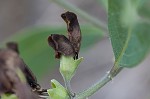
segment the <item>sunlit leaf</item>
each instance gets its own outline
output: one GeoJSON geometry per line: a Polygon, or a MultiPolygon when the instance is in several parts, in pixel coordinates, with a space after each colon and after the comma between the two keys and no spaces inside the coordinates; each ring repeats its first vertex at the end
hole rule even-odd
{"type": "MultiPolygon", "coordinates": [[[[149,16],[148,15],[144,15],[144,17],[140,17],[142,16],[139,10],[140,9],[142,9],[147,3],[148,0],[143,0],[146,2],[144,2],[141,0],[124,0],[120,2],[120,0],[109,0],[108,18],[109,24],[109,32],[113,49],[115,57],[115,65],[118,65],[124,67],[131,67],[135,66],[143,60],[150,50],[150,43],[149,45],[150,39],[150,24],[148,20],[147,22],[145,18],[149,16]]],[[[148,7],[147,9],[149,9],[148,7]]]]}

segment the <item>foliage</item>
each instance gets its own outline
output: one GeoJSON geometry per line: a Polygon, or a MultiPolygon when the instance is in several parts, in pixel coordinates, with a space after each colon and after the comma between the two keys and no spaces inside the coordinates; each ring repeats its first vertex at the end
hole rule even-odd
{"type": "Polygon", "coordinates": [[[144,10],[138,10],[144,7],[147,2],[143,2],[143,0],[126,0],[121,2],[118,0],[110,0],[109,3],[109,11],[108,16],[110,36],[113,48],[116,61],[115,60],[115,65],[118,65],[122,67],[130,67],[137,66],[137,64],[141,62],[148,53],[150,49],[150,43],[149,45],[150,39],[150,35],[149,30],[150,32],[149,26],[150,28],[150,23],[145,20],[145,17],[147,17],[147,15],[143,16],[140,13],[144,10]]]}
{"type": "MultiPolygon", "coordinates": [[[[97,0],[102,3],[108,12],[108,24],[109,34],[114,54],[115,58],[114,66],[112,68],[109,73],[96,83],[90,87],[83,91],[79,92],[74,96],[71,89],[70,82],[71,79],[75,73],[79,64],[81,60],[77,63],[73,59],[73,57],[69,58],[64,55],[60,61],[60,71],[64,79],[66,85],[64,88],[57,80],[52,80],[52,89],[49,89],[48,92],[52,99],[63,99],[67,98],[74,99],[84,99],[92,95],[110,81],[125,67],[131,68],[136,66],[149,54],[150,50],[150,28],[149,30],[150,24],[150,12],[149,8],[150,0],[126,0],[122,1],[118,0],[97,0]],[[62,91],[64,92],[61,95],[60,92],[62,91]],[[70,69],[69,66],[74,66],[70,69]]],[[[66,32],[64,27],[51,27],[53,28],[47,27],[49,28],[39,28],[31,29],[24,31],[20,34],[20,33],[8,40],[15,40],[19,42],[22,58],[29,64],[37,76],[41,75],[41,70],[44,71],[49,67],[53,67],[56,62],[53,57],[53,51],[47,47],[47,43],[46,42],[47,38],[50,33],[57,33],[61,34],[66,32]],[[38,65],[38,69],[36,69],[38,65]],[[41,61],[43,62],[38,62],[41,61]]],[[[92,45],[102,37],[102,33],[106,33],[107,29],[106,25],[101,21],[88,14],[82,10],[71,4],[66,0],[51,0],[54,2],[65,8],[74,12],[92,24],[92,26],[81,26],[82,33],[83,35],[83,39],[82,50],[92,45]]]]}

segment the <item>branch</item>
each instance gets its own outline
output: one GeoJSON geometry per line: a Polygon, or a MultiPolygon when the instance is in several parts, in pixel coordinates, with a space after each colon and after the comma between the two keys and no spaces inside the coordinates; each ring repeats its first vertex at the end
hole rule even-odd
{"type": "Polygon", "coordinates": [[[100,89],[106,84],[114,78],[123,68],[122,67],[114,66],[108,74],[103,77],[100,81],[93,85],[88,89],[84,90],[84,91],[77,94],[74,99],[84,99],[92,95],[100,89]]]}

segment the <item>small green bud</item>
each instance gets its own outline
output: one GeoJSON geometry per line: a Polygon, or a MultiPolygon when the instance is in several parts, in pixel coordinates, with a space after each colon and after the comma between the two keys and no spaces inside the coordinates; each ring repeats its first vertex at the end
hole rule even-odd
{"type": "Polygon", "coordinates": [[[66,89],[57,81],[53,79],[52,81],[51,79],[51,83],[52,89],[48,89],[47,91],[50,97],[50,99],[69,99],[69,96],[66,89]]]}
{"type": "Polygon", "coordinates": [[[14,94],[2,94],[1,97],[1,99],[18,99],[16,95],[14,94]]]}
{"type": "Polygon", "coordinates": [[[65,79],[68,81],[70,81],[73,76],[74,76],[77,69],[79,65],[83,59],[83,57],[80,58],[76,60],[72,59],[74,58],[70,56],[63,56],[63,54],[60,60],[60,72],[61,74],[64,78],[65,79]]]}

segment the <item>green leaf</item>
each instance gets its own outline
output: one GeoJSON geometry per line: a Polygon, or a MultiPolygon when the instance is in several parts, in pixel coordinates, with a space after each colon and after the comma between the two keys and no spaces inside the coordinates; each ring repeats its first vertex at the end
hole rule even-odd
{"type": "Polygon", "coordinates": [[[150,0],[144,0],[140,2],[142,3],[141,4],[145,5],[144,6],[140,8],[139,9],[139,13],[141,17],[144,17],[144,19],[148,19],[150,22],[150,11],[149,7],[150,3],[150,0]]]}
{"type": "MultiPolygon", "coordinates": [[[[30,67],[33,72],[38,78],[42,76],[42,74],[43,74],[49,70],[53,70],[54,67],[57,62],[55,58],[54,57],[54,51],[49,46],[47,42],[47,39],[50,34],[58,33],[59,34],[65,34],[66,36],[67,32],[66,27],[62,27],[56,26],[58,27],[48,27],[32,28],[24,30],[18,33],[12,37],[8,38],[9,39],[4,42],[9,41],[15,41],[19,43],[19,47],[21,55],[24,60],[30,67]]],[[[96,42],[102,39],[100,38],[103,36],[101,31],[99,29],[89,26],[81,26],[82,36],[83,34],[82,46],[81,50],[84,50],[91,45],[92,45],[96,42]]]]}
{"type": "Polygon", "coordinates": [[[146,19],[144,18],[149,16],[145,15],[144,15],[145,17],[141,17],[140,9],[142,9],[145,5],[147,0],[141,1],[143,0],[124,0],[120,2],[120,0],[109,0],[108,17],[109,32],[113,49],[115,57],[115,65],[118,65],[122,67],[133,67],[140,63],[143,60],[150,50],[150,43],[149,45],[150,39],[150,22],[145,20],[146,19]]]}
{"type": "Polygon", "coordinates": [[[51,83],[52,89],[48,89],[47,91],[50,97],[50,99],[70,99],[67,91],[57,80],[53,79],[52,78],[51,83]]]}

